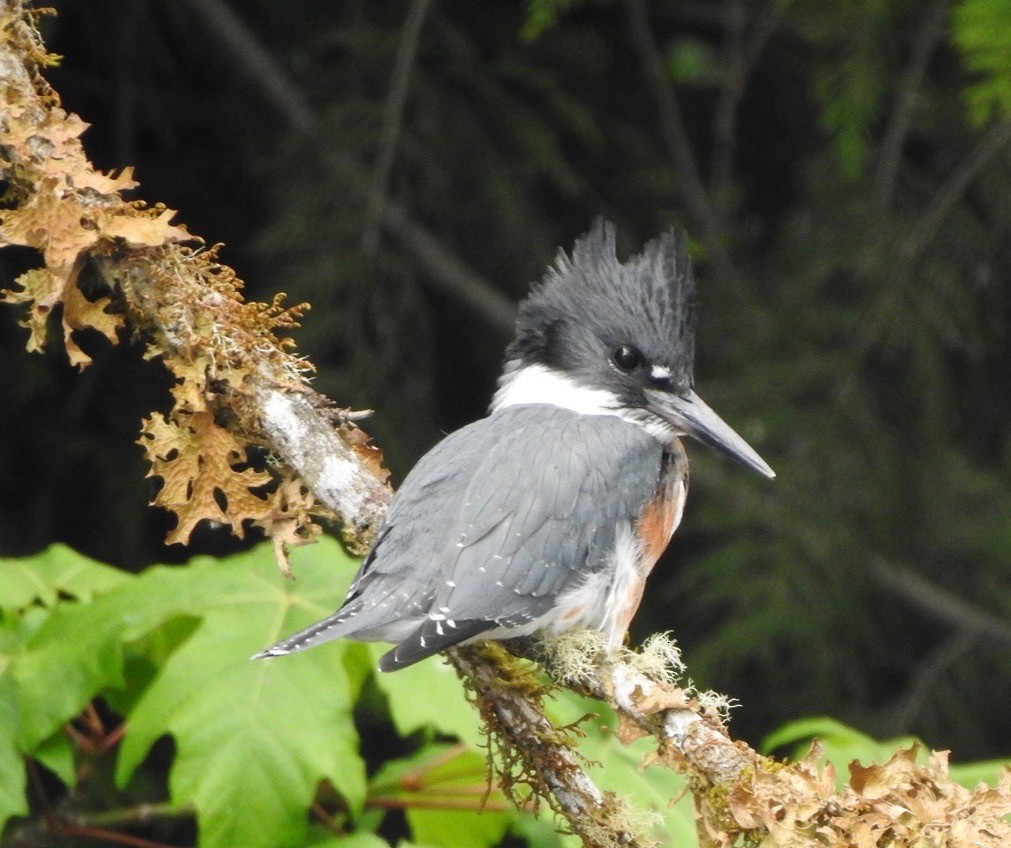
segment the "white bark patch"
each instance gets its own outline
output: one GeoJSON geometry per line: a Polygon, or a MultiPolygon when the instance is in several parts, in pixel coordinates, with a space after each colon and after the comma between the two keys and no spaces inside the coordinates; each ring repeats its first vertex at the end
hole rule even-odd
{"type": "Polygon", "coordinates": [[[389,491],[380,481],[364,470],[357,454],[340,437],[329,420],[303,394],[265,387],[258,396],[264,430],[281,456],[302,478],[323,503],[335,511],[347,525],[356,529],[377,528],[381,523],[389,498],[389,491]]]}
{"type": "Polygon", "coordinates": [[[289,396],[280,391],[272,390],[264,393],[263,408],[264,418],[269,420],[276,427],[285,433],[293,445],[301,444],[307,429],[297,413],[294,404],[289,396]]]}

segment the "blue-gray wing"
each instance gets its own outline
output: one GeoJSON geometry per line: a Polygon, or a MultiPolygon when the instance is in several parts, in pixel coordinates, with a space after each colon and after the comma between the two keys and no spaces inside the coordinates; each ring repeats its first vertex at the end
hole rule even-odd
{"type": "Polygon", "coordinates": [[[660,445],[642,429],[612,416],[587,416],[548,405],[507,407],[448,436],[419,461],[395,495],[375,546],[356,575],[344,606],[329,618],[265,651],[265,656],[286,653],[339,637],[400,642],[380,663],[385,670],[399,668],[487,631],[520,627],[549,613],[557,597],[608,565],[619,523],[636,520],[645,502],[655,494],[663,454],[660,445]]]}
{"type": "Polygon", "coordinates": [[[458,512],[440,535],[444,541],[434,560],[440,565],[425,586],[426,619],[380,663],[384,669],[398,668],[485,631],[520,628],[549,614],[560,596],[610,564],[618,526],[636,522],[645,504],[656,494],[662,454],[661,446],[640,428],[610,416],[585,416],[546,405],[502,409],[487,420],[490,438],[478,445],[481,455],[470,458],[471,476],[458,498],[458,512]]]}

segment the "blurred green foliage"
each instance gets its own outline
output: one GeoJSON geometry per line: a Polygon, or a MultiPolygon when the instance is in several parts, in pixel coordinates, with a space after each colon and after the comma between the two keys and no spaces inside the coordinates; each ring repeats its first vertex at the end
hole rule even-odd
{"type": "Polygon", "coordinates": [[[963,0],[955,9],[952,24],[952,35],[967,67],[975,76],[966,91],[972,121],[977,125],[984,125],[988,120],[1004,118],[1011,110],[1011,33],[1007,24],[1011,19],[1011,3],[1006,0],[963,0]]]}
{"type": "MultiPolygon", "coordinates": [[[[140,827],[170,844],[195,839],[202,848],[262,848],[326,844],[380,848],[403,836],[433,848],[490,848],[510,833],[537,848],[574,848],[579,840],[556,834],[547,813],[538,818],[515,810],[498,791],[487,792],[488,755],[477,717],[452,669],[436,657],[397,674],[377,675],[374,667],[382,648],[343,641],[289,657],[249,662],[250,654],[328,613],[339,603],[356,566],[331,539],[293,553],[297,582],[279,574],[270,544],[227,558],[200,557],[178,567],[153,566],[136,576],[99,564],[59,544],[30,559],[0,559],[0,831],[8,824],[3,845],[38,845],[46,839],[89,835],[74,828],[117,834],[140,827]],[[38,808],[48,816],[43,826],[27,815],[38,808]],[[172,749],[150,754],[167,739],[172,749]]],[[[651,822],[662,844],[693,845],[696,841],[693,811],[683,778],[662,766],[644,766],[652,745],[647,737],[626,746],[618,741],[616,717],[602,704],[559,690],[548,705],[557,726],[580,725],[579,749],[596,784],[619,795],[651,822]]],[[[849,762],[880,763],[911,739],[878,742],[830,718],[791,722],[766,739],[766,748],[806,753],[805,741],[817,736],[842,781],[849,762]]],[[[983,763],[952,770],[967,786],[996,781],[999,763],[983,763]]]]}
{"type": "MultiPolygon", "coordinates": [[[[0,787],[0,831],[12,816],[4,845],[37,844],[60,829],[26,820],[29,775],[33,775],[33,805],[51,811],[74,806],[63,836],[73,837],[73,826],[120,830],[154,823],[160,838],[174,842],[195,826],[201,848],[271,848],[312,843],[328,830],[361,838],[373,833],[371,847],[401,835],[401,814],[415,843],[440,848],[490,848],[511,831],[544,848],[562,844],[550,823],[516,811],[498,791],[487,792],[488,758],[476,715],[452,669],[435,658],[394,676],[375,674],[376,651],[348,641],[279,660],[248,661],[254,652],[336,608],[356,566],[331,539],[293,554],[299,580],[287,581],[279,573],[269,544],[223,560],[203,556],[179,567],[153,567],[133,577],[56,545],[32,559],[0,560],[0,787]],[[151,758],[150,751],[168,736],[172,753],[151,758]],[[155,805],[146,817],[139,811],[144,804],[155,805]]],[[[600,785],[625,797],[684,843],[695,833],[690,803],[668,804],[684,790],[684,780],[664,768],[641,768],[648,743],[626,748],[616,739],[616,718],[599,705],[562,692],[550,708],[559,725],[580,721],[586,735],[581,746],[600,785]]]]}
{"type": "MultiPolygon", "coordinates": [[[[769,486],[691,444],[693,487],[685,520],[651,582],[634,634],[673,629],[696,680],[740,699],[734,730],[755,741],[798,715],[827,714],[883,739],[910,733],[965,760],[1007,756],[1011,666],[1006,638],[978,621],[1008,622],[1011,549],[1011,250],[1011,161],[1006,150],[1011,80],[1007,0],[930,0],[655,2],[647,5],[658,55],[678,104],[698,173],[737,276],[723,274],[686,197],[687,175],[664,142],[664,113],[650,92],[622,2],[448,0],[433,3],[422,28],[387,191],[457,259],[515,301],[597,214],[613,218],[629,252],[667,226],[688,226],[696,246],[700,305],[698,392],[767,457],[780,476],[769,486]],[[874,562],[931,580],[940,613],[874,579],[874,562]]],[[[398,479],[440,434],[483,414],[508,333],[485,324],[438,284],[408,245],[386,231],[374,256],[362,251],[365,198],[383,135],[385,109],[407,6],[394,0],[232,4],[256,42],[278,61],[288,89],[312,106],[314,124],[297,131],[193,5],[120,0],[95,5],[66,0],[45,28],[50,47],[66,57],[51,79],[69,107],[94,124],[85,141],[100,167],[136,164],[145,197],[179,208],[193,231],[229,242],[225,254],[264,300],[278,289],[313,303],[299,342],[319,368],[318,386],[344,404],[377,410],[370,424],[398,479]],[[359,164],[351,173],[332,162],[335,151],[359,164]]],[[[190,552],[161,547],[167,519],[143,507],[150,493],[134,437],[140,416],[166,402],[164,379],[132,349],[109,351],[93,340],[96,366],[76,376],[56,356],[28,357],[12,309],[0,310],[0,468],[0,551],[26,555],[56,540],[128,570],[186,558],[190,552]]],[[[222,555],[235,547],[215,529],[205,529],[195,549],[222,555]]],[[[31,257],[0,255],[7,280],[32,262],[31,257]]],[[[79,696],[49,714],[49,727],[83,705],[79,696]]],[[[67,775],[66,750],[54,742],[48,762],[67,775]]],[[[416,726],[393,705],[389,713],[404,735],[416,726]]],[[[349,677],[366,698],[382,699],[369,680],[349,677]]],[[[41,724],[21,741],[45,746],[41,724]]]]}

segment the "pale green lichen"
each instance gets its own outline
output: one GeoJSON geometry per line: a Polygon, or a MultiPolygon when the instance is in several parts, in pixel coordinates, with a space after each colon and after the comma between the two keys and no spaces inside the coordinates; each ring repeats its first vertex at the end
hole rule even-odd
{"type": "Polygon", "coordinates": [[[621,649],[627,654],[623,658],[626,663],[655,682],[666,685],[677,685],[685,669],[680,650],[675,640],[669,632],[653,634],[643,644],[639,651],[632,651],[628,649],[621,649]]]}

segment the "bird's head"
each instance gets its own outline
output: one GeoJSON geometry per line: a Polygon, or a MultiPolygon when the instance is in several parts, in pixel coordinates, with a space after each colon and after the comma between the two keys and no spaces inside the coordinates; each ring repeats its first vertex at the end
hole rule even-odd
{"type": "Polygon", "coordinates": [[[776,475],[760,456],[694,393],[693,383],[695,336],[694,281],[684,233],[671,231],[646,245],[642,252],[623,263],[617,259],[614,226],[599,219],[589,233],[577,241],[570,257],[560,250],[556,263],[520,307],[515,338],[506,350],[506,365],[492,409],[520,403],[548,403],[590,414],[614,414],[640,425],[662,441],[684,434],[719,450],[770,478],[776,475]]]}

